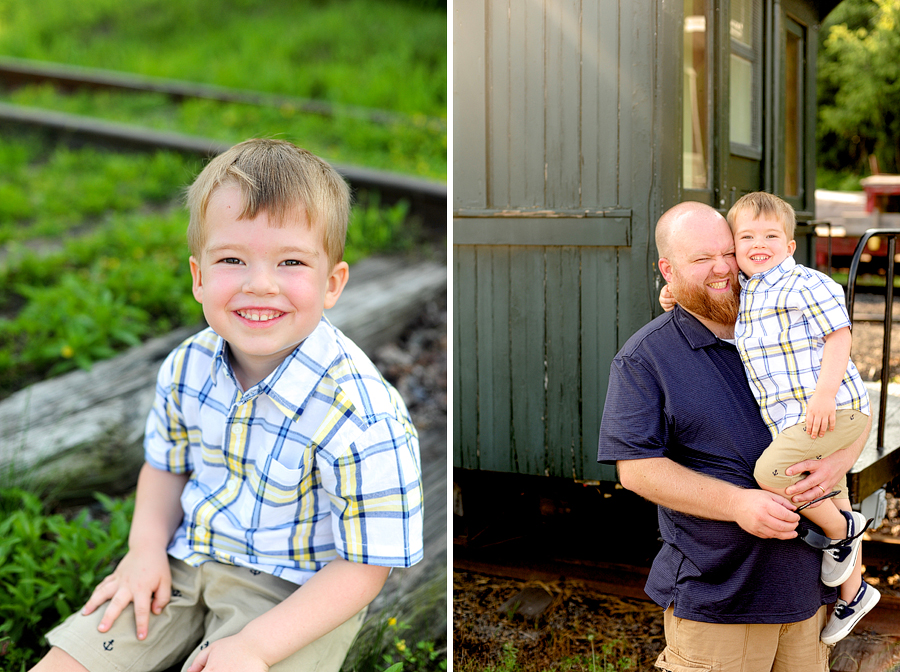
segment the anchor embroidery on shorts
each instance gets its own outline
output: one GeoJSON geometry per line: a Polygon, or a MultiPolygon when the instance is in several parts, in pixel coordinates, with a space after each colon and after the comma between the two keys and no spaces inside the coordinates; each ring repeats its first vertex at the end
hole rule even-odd
{"type": "Polygon", "coordinates": [[[171,596],[174,597],[179,597],[183,596],[182,592],[179,590],[175,588],[171,589],[171,596]]]}
{"type": "Polygon", "coordinates": [[[201,645],[199,650],[201,651],[208,647],[209,645],[209,641],[206,641],[201,645]]]}
{"type": "Polygon", "coordinates": [[[822,459],[822,455],[817,455],[816,458],[817,460],[821,460],[822,459]]]}
{"type": "Polygon", "coordinates": [[[261,574],[261,571],[259,570],[251,569],[250,571],[252,575],[257,575],[261,574]]]}
{"type": "Polygon", "coordinates": [[[776,468],[772,473],[773,476],[777,476],[778,475],[778,471],[776,468]]]}
{"type": "Polygon", "coordinates": [[[112,651],[113,649],[114,640],[110,640],[108,641],[103,643],[103,648],[107,651],[112,651]]]}

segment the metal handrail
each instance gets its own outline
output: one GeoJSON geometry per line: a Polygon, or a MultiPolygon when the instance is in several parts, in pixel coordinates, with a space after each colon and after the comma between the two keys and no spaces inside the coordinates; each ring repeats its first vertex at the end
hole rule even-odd
{"type": "Polygon", "coordinates": [[[900,234],[900,229],[892,228],[867,230],[860,239],[854,252],[849,271],[847,289],[847,308],[852,323],[855,299],[856,283],[861,256],[871,238],[876,236],[887,238],[888,245],[887,256],[887,270],[885,290],[884,339],[883,345],[879,413],[877,432],[877,450],[880,455],[884,450],[884,433],[887,402],[888,384],[890,376],[890,361],[891,331],[893,320],[892,308],[893,302],[893,289],[895,272],[894,265],[897,238],[900,234]]]}

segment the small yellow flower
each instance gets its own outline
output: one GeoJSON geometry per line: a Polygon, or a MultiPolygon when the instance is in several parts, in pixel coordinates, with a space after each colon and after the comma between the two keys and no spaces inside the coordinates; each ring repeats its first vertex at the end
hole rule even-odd
{"type": "Polygon", "coordinates": [[[397,621],[398,620],[394,617],[390,617],[387,623],[389,627],[392,627],[396,625],[397,621]]]}
{"type": "Polygon", "coordinates": [[[401,652],[401,653],[405,651],[407,647],[405,643],[405,640],[400,640],[400,641],[396,643],[396,647],[399,652],[401,652]]]}
{"type": "Polygon", "coordinates": [[[63,358],[69,359],[73,357],[75,353],[73,348],[69,345],[64,345],[61,349],[60,353],[63,358]]]}

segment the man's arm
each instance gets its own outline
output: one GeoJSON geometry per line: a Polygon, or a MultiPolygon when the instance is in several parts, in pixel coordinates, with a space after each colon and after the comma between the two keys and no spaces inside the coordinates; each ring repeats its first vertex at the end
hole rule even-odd
{"type": "Polygon", "coordinates": [[[808,476],[786,489],[786,493],[795,504],[801,504],[819,498],[825,492],[831,492],[840,479],[852,468],[858,459],[865,445],[871,430],[872,420],[870,416],[866,427],[860,436],[851,446],[837,451],[831,455],[820,460],[812,459],[793,465],[786,470],[786,474],[790,476],[809,472],[808,476]]]}
{"type": "Polygon", "coordinates": [[[762,538],[790,539],[797,536],[795,529],[800,517],[786,499],[776,494],[756,489],[745,489],[691,470],[667,458],[659,457],[631,460],[621,460],[617,462],[620,480],[624,487],[657,504],[683,513],[713,520],[736,522],[743,529],[749,533],[762,538]]]}
{"type": "Polygon", "coordinates": [[[142,468],[138,480],[134,515],[129,536],[129,550],[114,572],[97,586],[81,613],[88,615],[109,600],[109,605],[98,628],[102,632],[106,632],[129,603],[134,602],[137,636],[139,640],[145,639],[148,631],[150,611],[158,615],[171,598],[171,576],[166,548],[184,516],[179,499],[189,476],[159,470],[146,463],[142,468]]]}
{"type": "Polygon", "coordinates": [[[220,670],[264,671],[342,624],[371,602],[381,589],[391,568],[357,563],[337,558],[328,564],[283,602],[247,624],[240,633],[214,643],[198,655],[187,672],[198,672],[203,669],[213,672],[220,670]]]}

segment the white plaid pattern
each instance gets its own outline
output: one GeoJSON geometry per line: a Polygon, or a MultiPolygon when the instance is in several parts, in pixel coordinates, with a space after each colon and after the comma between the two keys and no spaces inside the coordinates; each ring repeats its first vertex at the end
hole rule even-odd
{"type": "MultiPolygon", "coordinates": [[[[739,315],[735,330],[735,338],[753,393],[759,404],[763,418],[773,435],[805,420],[808,399],[814,392],[821,364],[825,336],[850,324],[841,287],[828,276],[798,264],[789,257],[778,266],[749,278],[742,274],[740,278],[742,287],[739,315]]],[[[855,365],[850,361],[836,398],[836,408],[853,408],[869,415],[868,395],[855,365]]]]}
{"type": "Polygon", "coordinates": [[[210,560],[254,568],[300,584],[336,557],[367,564],[406,567],[418,562],[423,556],[423,525],[421,471],[417,435],[401,397],[359,349],[324,318],[313,333],[264,381],[242,394],[229,367],[226,343],[208,328],[173,350],[160,369],[154,407],[147,421],[145,452],[147,462],[158,469],[192,474],[181,499],[185,517],[169,548],[169,554],[194,566],[210,560]]]}

